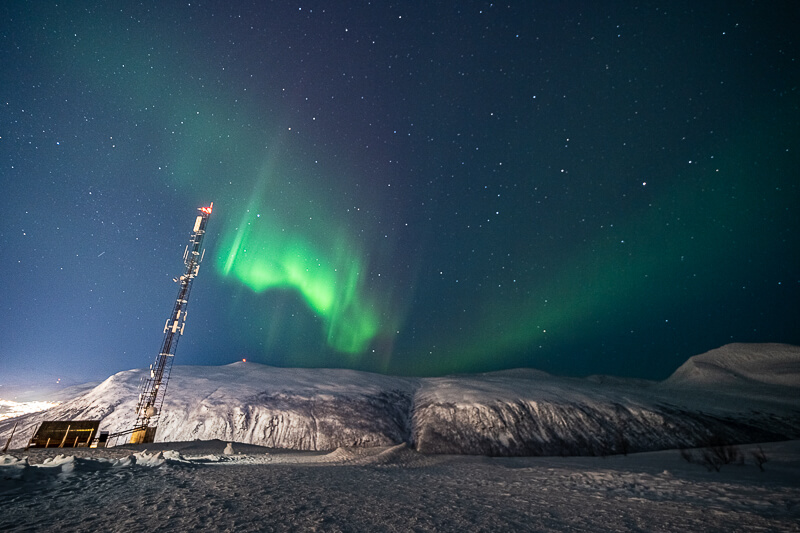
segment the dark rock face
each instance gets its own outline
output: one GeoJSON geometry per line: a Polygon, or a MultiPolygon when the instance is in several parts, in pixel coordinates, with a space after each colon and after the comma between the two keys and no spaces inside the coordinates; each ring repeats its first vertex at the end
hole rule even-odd
{"type": "Polygon", "coordinates": [[[338,397],[334,400],[316,397],[307,398],[281,394],[263,393],[253,398],[246,411],[249,415],[244,419],[243,429],[249,426],[252,440],[267,446],[306,450],[325,450],[340,447],[385,446],[407,441],[409,422],[408,417],[411,412],[412,394],[401,390],[387,390],[379,393],[338,397]],[[267,415],[265,423],[261,423],[261,415],[267,413],[287,413],[267,415]]]}
{"type": "Polygon", "coordinates": [[[622,404],[593,405],[581,404],[539,404],[534,406],[522,401],[464,407],[448,404],[417,405],[414,423],[413,442],[418,451],[425,453],[474,454],[493,456],[569,456],[573,455],[598,456],[701,446],[717,438],[731,444],[793,439],[800,437],[800,412],[781,416],[758,413],[742,413],[741,418],[716,416],[665,405],[654,405],[651,410],[634,412],[622,404]]]}

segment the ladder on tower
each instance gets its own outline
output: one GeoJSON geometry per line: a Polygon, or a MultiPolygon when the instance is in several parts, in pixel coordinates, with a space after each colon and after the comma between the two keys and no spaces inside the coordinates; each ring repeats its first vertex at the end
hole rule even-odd
{"type": "Polygon", "coordinates": [[[137,417],[133,428],[110,436],[118,438],[124,435],[131,434],[130,443],[134,444],[154,442],[173,362],[179,339],[183,335],[186,321],[188,303],[193,280],[197,275],[206,250],[201,247],[208,220],[213,208],[213,201],[210,206],[198,208],[201,213],[197,216],[191,237],[183,256],[185,268],[180,278],[173,278],[179,285],[179,291],[171,313],[166,321],[163,332],[164,336],[161,348],[154,362],[150,367],[150,373],[141,386],[136,412],[137,417]]]}

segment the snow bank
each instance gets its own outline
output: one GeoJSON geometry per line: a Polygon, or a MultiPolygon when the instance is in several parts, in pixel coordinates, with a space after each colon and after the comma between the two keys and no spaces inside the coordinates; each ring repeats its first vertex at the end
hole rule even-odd
{"type": "Polygon", "coordinates": [[[70,455],[60,454],[50,458],[46,458],[41,464],[30,464],[27,457],[18,458],[13,455],[0,455],[0,492],[17,488],[23,483],[31,483],[58,480],[65,480],[68,476],[78,473],[96,472],[103,470],[125,468],[136,466],[145,467],[159,467],[166,463],[169,459],[175,462],[184,462],[183,458],[175,452],[167,454],[160,452],[150,454],[146,451],[142,451],[123,458],[81,458],[70,455]]]}

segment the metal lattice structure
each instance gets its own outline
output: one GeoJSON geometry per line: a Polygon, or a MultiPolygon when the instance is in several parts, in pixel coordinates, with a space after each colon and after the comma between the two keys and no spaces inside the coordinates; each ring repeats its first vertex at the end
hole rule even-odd
{"type": "Polygon", "coordinates": [[[178,295],[171,313],[164,326],[164,337],[159,354],[150,368],[150,376],[143,382],[137,407],[137,418],[131,433],[131,444],[154,442],[156,432],[179,339],[184,334],[188,302],[193,280],[198,275],[199,267],[204,255],[202,244],[206,226],[213,207],[213,201],[210,206],[198,208],[201,214],[197,216],[191,237],[184,253],[185,269],[183,275],[173,280],[180,284],[178,295]]]}

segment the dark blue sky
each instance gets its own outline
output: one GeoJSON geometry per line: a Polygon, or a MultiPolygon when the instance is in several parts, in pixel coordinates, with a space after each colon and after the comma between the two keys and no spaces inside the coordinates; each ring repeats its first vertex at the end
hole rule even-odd
{"type": "Polygon", "coordinates": [[[32,380],[82,382],[150,364],[156,355],[197,207],[214,202],[203,265],[194,287],[176,364],[224,364],[242,359],[282,366],[347,367],[398,374],[439,374],[527,366],[569,376],[602,373],[662,379],[689,357],[729,342],[800,342],[800,247],[798,205],[800,68],[796,27],[800,14],[797,2],[646,3],[400,3],[232,2],[148,2],[5,2],[0,37],[0,384],[32,380]]]}

